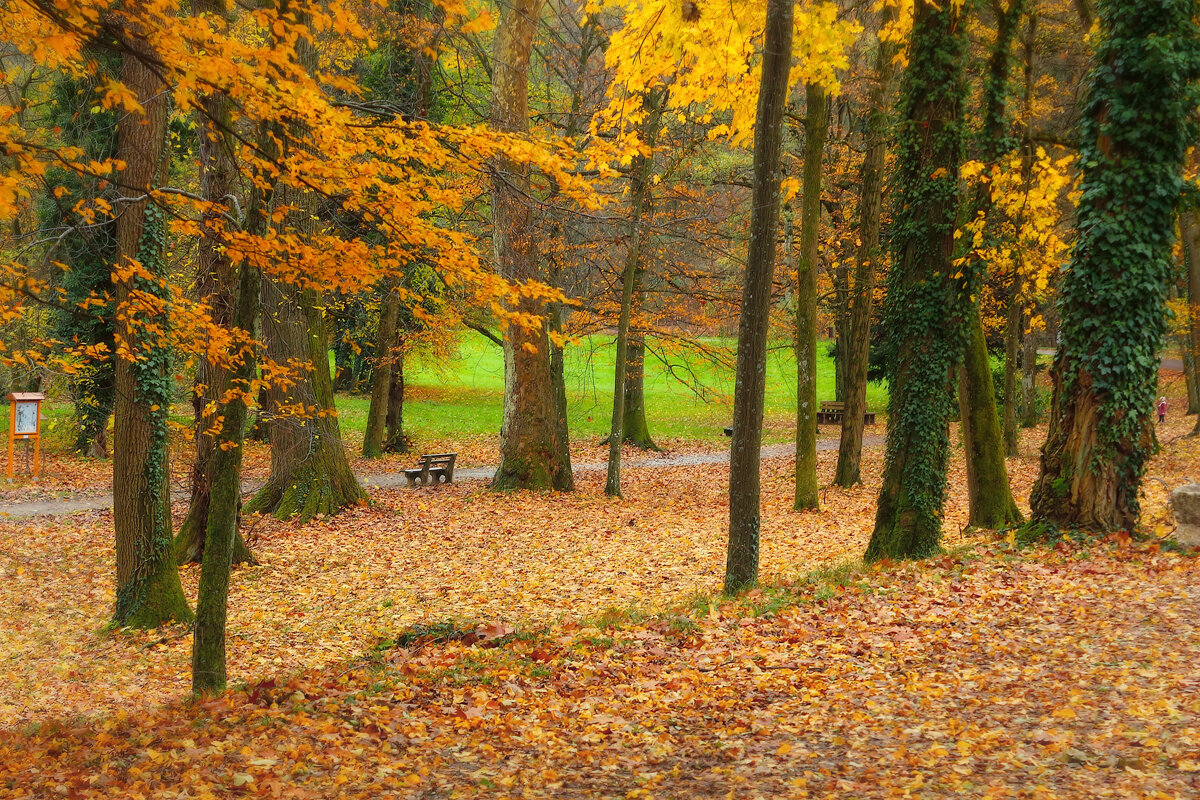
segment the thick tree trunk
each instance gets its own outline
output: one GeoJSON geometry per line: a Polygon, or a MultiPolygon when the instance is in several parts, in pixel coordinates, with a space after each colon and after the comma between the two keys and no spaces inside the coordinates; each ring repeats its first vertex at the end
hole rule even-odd
{"type": "Polygon", "coordinates": [[[1022,521],[1022,516],[1012,496],[1003,451],[1002,434],[996,411],[993,382],[984,333],[978,310],[973,308],[968,319],[967,345],[963,364],[959,371],[959,395],[962,439],[965,454],[969,504],[969,521],[972,526],[995,529],[1005,527],[1022,521]]]}
{"type": "MultiPolygon", "coordinates": [[[[505,370],[505,396],[500,463],[491,485],[494,490],[531,489],[573,490],[566,442],[562,440],[551,362],[546,303],[522,294],[511,310],[543,319],[544,324],[533,330],[509,323],[504,336],[505,370]]],[[[493,253],[500,276],[515,284],[546,280],[536,250],[528,165],[503,156],[493,164],[492,197],[493,253]]],[[[542,0],[520,0],[503,6],[495,38],[492,79],[492,126],[504,132],[527,132],[529,123],[528,75],[531,47],[542,0]]]]}
{"type": "Polygon", "coordinates": [[[288,379],[295,382],[287,387],[277,384],[268,388],[269,430],[271,449],[271,471],[267,482],[245,506],[246,513],[270,513],[280,519],[296,518],[303,523],[317,516],[332,516],[347,507],[367,503],[367,497],[352,471],[345,452],[334,405],[323,316],[317,292],[282,285],[270,279],[262,282],[262,327],[267,357],[276,364],[294,363],[305,365],[288,379]]]}
{"type": "Polygon", "coordinates": [[[609,440],[609,455],[605,493],[611,496],[621,496],[620,479],[621,445],[624,440],[626,379],[628,373],[630,326],[633,302],[640,273],[640,264],[645,236],[645,220],[650,214],[650,182],[654,161],[654,148],[661,123],[662,101],[658,91],[643,97],[643,107],[647,115],[641,131],[643,141],[649,150],[649,154],[635,156],[631,165],[630,178],[631,201],[626,258],[621,280],[622,291],[617,333],[614,375],[613,409],[609,440]]]}
{"type": "Polygon", "coordinates": [[[1078,214],[1080,235],[1061,289],[1061,341],[1054,364],[1054,395],[1050,426],[1031,500],[1035,521],[1051,529],[1131,530],[1137,523],[1139,486],[1155,442],[1152,415],[1158,380],[1159,352],[1166,329],[1166,298],[1172,275],[1173,227],[1194,103],[1189,103],[1187,87],[1199,73],[1192,6],[1165,0],[1148,0],[1133,14],[1115,0],[1102,0],[1098,8],[1102,31],[1084,105],[1086,112],[1081,124],[1080,155],[1083,170],[1078,214]]]}
{"type": "Polygon", "coordinates": [[[116,341],[125,355],[116,358],[115,373],[113,510],[116,551],[117,590],[114,620],[118,625],[149,628],[173,621],[187,621],[193,617],[183,593],[172,548],[167,423],[172,393],[170,351],[153,331],[169,328],[165,299],[167,270],[164,263],[165,215],[145,197],[165,173],[169,93],[150,64],[153,60],[135,31],[127,31],[121,81],[142,104],[142,112],[125,111],[118,124],[118,157],[125,165],[119,176],[119,194],[128,200],[120,204],[116,222],[119,261],[114,274],[116,310],[116,341]],[[148,277],[128,277],[125,272],[136,262],[148,277]]]}
{"type": "Polygon", "coordinates": [[[624,421],[623,429],[624,442],[632,444],[642,450],[659,451],[660,449],[653,440],[649,430],[647,421],[644,389],[645,367],[645,339],[641,333],[631,333],[629,343],[625,388],[624,421]]]}
{"type": "Polygon", "coordinates": [[[362,451],[364,458],[377,458],[383,455],[390,402],[393,367],[395,359],[393,350],[396,343],[400,305],[399,296],[391,285],[385,287],[385,294],[381,308],[377,331],[375,359],[372,375],[372,390],[362,451]]]}
{"type": "MultiPolygon", "coordinates": [[[[797,401],[795,464],[794,469],[794,510],[815,509],[819,508],[819,489],[816,472],[817,460],[816,388],[817,284],[818,239],[821,202],[823,157],[828,121],[826,92],[820,85],[810,83],[806,87],[805,148],[802,188],[800,250],[797,267],[796,323],[797,401]]],[[[839,358],[843,358],[846,338],[839,339],[839,358]]]]}
{"type": "Polygon", "coordinates": [[[756,113],[753,198],[746,272],[740,316],[735,384],[733,426],[730,461],[730,522],[724,590],[730,593],[752,586],[758,579],[760,525],[760,452],[765,386],[768,319],[779,219],[783,117],[787,96],[792,49],[794,0],[768,0],[767,7],[761,84],[756,113]]]}
{"type": "Polygon", "coordinates": [[[965,37],[960,14],[951,3],[935,6],[928,0],[917,0],[902,94],[892,264],[886,310],[890,383],[887,448],[875,527],[865,557],[870,561],[886,558],[920,558],[935,552],[940,538],[948,445],[948,422],[954,408],[948,383],[963,355],[965,323],[961,283],[953,278],[954,231],[958,206],[958,176],[961,162],[963,85],[962,66],[965,37]]]}
{"type": "MultiPolygon", "coordinates": [[[[882,258],[880,246],[881,213],[885,165],[888,145],[888,99],[894,68],[895,46],[880,41],[876,58],[874,83],[871,89],[865,137],[867,146],[860,172],[860,186],[858,243],[850,312],[850,330],[847,340],[846,395],[834,484],[847,488],[859,482],[866,401],[867,377],[876,268],[882,258]]],[[[894,15],[886,5],[881,14],[880,26],[890,24],[894,15]]]]}

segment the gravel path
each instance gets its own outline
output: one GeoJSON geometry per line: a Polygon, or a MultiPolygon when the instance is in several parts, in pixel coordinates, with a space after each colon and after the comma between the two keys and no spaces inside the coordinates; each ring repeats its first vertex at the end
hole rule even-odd
{"type": "MultiPolygon", "coordinates": [[[[73,499],[69,498],[16,503],[0,504],[0,517],[15,520],[51,515],[64,515],[87,511],[107,510],[112,508],[112,495],[73,499]]],[[[719,452],[647,457],[630,460],[622,465],[628,468],[664,468],[697,466],[729,462],[729,452],[719,452]]],[[[407,482],[402,471],[360,475],[360,480],[367,489],[404,486],[407,482]]],[[[496,469],[495,465],[455,470],[455,481],[469,481],[490,480],[496,469]]],[[[792,455],[795,443],[784,443],[762,447],[761,458],[771,458],[792,455]]],[[[605,462],[574,464],[575,473],[603,471],[608,468],[605,462]]],[[[837,450],[839,439],[822,439],[817,441],[817,449],[821,451],[837,450]]],[[[884,442],[883,435],[865,435],[863,441],[864,447],[876,447],[884,442]]],[[[186,502],[189,498],[188,493],[173,493],[173,502],[186,502]]],[[[258,490],[260,483],[246,484],[246,494],[258,490]]]]}

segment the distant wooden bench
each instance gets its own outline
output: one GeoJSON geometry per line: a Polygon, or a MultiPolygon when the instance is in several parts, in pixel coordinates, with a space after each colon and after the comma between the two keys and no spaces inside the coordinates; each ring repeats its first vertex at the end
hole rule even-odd
{"type": "Polygon", "coordinates": [[[436,483],[440,481],[448,484],[452,483],[456,453],[422,455],[418,467],[403,470],[410,487],[420,484],[426,485],[431,482],[436,483]]]}
{"type": "MultiPolygon", "coordinates": [[[[844,416],[844,402],[822,401],[820,409],[816,416],[818,424],[840,424],[844,416]]],[[[866,411],[864,414],[864,424],[869,425],[875,424],[875,412],[866,411]]]]}

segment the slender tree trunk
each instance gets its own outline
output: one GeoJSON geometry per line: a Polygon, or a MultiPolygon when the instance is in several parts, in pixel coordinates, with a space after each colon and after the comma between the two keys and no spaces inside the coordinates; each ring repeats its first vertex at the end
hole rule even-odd
{"type": "Polygon", "coordinates": [[[405,385],[404,369],[405,365],[405,356],[402,348],[403,342],[400,341],[392,368],[388,399],[387,418],[386,422],[387,434],[384,446],[384,451],[392,453],[403,453],[408,452],[409,444],[403,428],[403,412],[405,385]]]}
{"type": "Polygon", "coordinates": [[[372,390],[363,445],[363,457],[368,458],[379,458],[384,452],[385,431],[387,426],[394,359],[393,349],[396,343],[400,304],[399,297],[394,288],[387,284],[381,309],[377,333],[375,360],[372,376],[372,390]]]}
{"type": "MultiPolygon", "coordinates": [[[[574,489],[566,442],[562,440],[546,323],[533,330],[509,323],[504,336],[505,368],[505,398],[500,463],[491,485],[494,490],[529,489],[574,489]]],[[[536,247],[528,165],[500,156],[493,165],[492,195],[493,255],[501,277],[515,284],[545,280],[536,247]]],[[[528,75],[531,48],[542,0],[518,0],[502,7],[494,45],[492,80],[492,126],[504,132],[526,132],[529,124],[528,75]]],[[[522,295],[512,310],[545,319],[548,312],[544,301],[522,295]]]]}
{"type": "Polygon", "coordinates": [[[1021,380],[1022,398],[1021,427],[1026,428],[1036,427],[1038,423],[1036,374],[1037,370],[1037,350],[1036,337],[1033,331],[1024,331],[1021,346],[1021,380]]]}
{"type": "MultiPolygon", "coordinates": [[[[860,172],[859,228],[853,293],[850,299],[850,332],[847,338],[846,395],[834,484],[847,488],[859,482],[866,402],[867,377],[876,268],[882,258],[880,243],[881,215],[885,164],[888,144],[888,100],[894,69],[895,46],[881,41],[876,55],[875,81],[871,89],[865,137],[867,146],[860,172]]],[[[881,13],[881,27],[890,23],[895,15],[886,5],[881,13]]]]}
{"type": "Polygon", "coordinates": [[[997,529],[1023,520],[1011,493],[1004,457],[1000,424],[996,412],[994,387],[983,328],[977,308],[973,308],[968,323],[968,339],[964,361],[960,369],[959,392],[962,438],[965,453],[969,503],[969,521],[972,526],[997,529]]]}
{"type": "Polygon", "coordinates": [[[1003,434],[1005,454],[1006,458],[1016,458],[1019,454],[1019,442],[1017,424],[1018,389],[1017,382],[1019,363],[1020,330],[1022,321],[1021,304],[1019,293],[1020,275],[1015,275],[1006,315],[1004,377],[1003,434]]]}
{"type": "Polygon", "coordinates": [[[892,262],[886,312],[890,383],[887,448],[875,527],[865,558],[922,558],[937,550],[941,529],[948,444],[948,422],[954,407],[948,383],[964,352],[965,311],[962,300],[962,283],[953,277],[954,230],[958,205],[958,177],[962,152],[963,55],[966,37],[960,13],[952,4],[933,5],[929,0],[916,0],[908,68],[904,74],[901,105],[892,262]]]}
{"type": "Polygon", "coordinates": [[[1134,12],[1115,0],[1101,0],[1097,7],[1102,31],[1085,99],[1080,141],[1082,173],[1078,239],[1061,290],[1061,343],[1054,361],[1054,396],[1049,429],[1031,499],[1035,520],[1045,526],[1130,531],[1138,520],[1138,493],[1146,462],[1154,445],[1153,407],[1158,381],[1159,352],[1166,329],[1166,298],[1172,271],[1175,207],[1182,184],[1182,170],[1194,108],[1188,89],[1200,70],[1195,51],[1194,5],[1173,0],[1145,0],[1134,12]]]}
{"type": "MultiPolygon", "coordinates": [[[[1190,320],[1190,342],[1191,354],[1194,367],[1200,365],[1200,214],[1191,210],[1180,213],[1180,223],[1185,245],[1184,251],[1187,259],[1190,320]]],[[[1196,424],[1190,436],[1200,436],[1200,417],[1198,417],[1196,424]]]]}
{"type": "Polygon", "coordinates": [[[833,273],[835,300],[834,304],[835,320],[834,328],[835,350],[834,366],[835,374],[834,401],[845,403],[848,374],[848,342],[851,330],[850,309],[850,273],[848,263],[843,259],[838,261],[833,273]]]}
{"type": "MultiPolygon", "coordinates": [[[[649,431],[646,413],[644,388],[645,366],[645,339],[641,333],[631,333],[629,341],[625,388],[624,423],[624,442],[632,444],[642,450],[660,451],[649,431]]],[[[636,295],[633,305],[637,305],[636,295]]]]}
{"type": "MultiPolygon", "coordinates": [[[[823,157],[828,121],[828,98],[824,88],[810,82],[806,87],[805,146],[803,176],[800,245],[797,274],[796,318],[797,410],[794,488],[794,506],[796,510],[815,509],[819,508],[819,489],[816,472],[817,460],[816,388],[817,286],[818,237],[821,203],[823,157]]],[[[841,338],[839,356],[843,358],[846,338],[841,338]]]]}
{"type": "MultiPolygon", "coordinates": [[[[210,92],[203,97],[197,119],[201,196],[215,205],[201,217],[202,235],[198,244],[196,290],[199,299],[209,305],[213,325],[225,329],[233,326],[237,275],[222,241],[222,233],[231,225],[229,200],[237,189],[236,142],[233,135],[232,102],[223,92],[210,92]]],[[[200,563],[204,551],[219,434],[210,429],[218,418],[228,425],[223,397],[228,388],[228,370],[206,357],[199,361],[193,392],[194,429],[196,456],[192,471],[191,503],[174,542],[177,564],[200,563]]],[[[192,7],[197,15],[206,15],[225,27],[230,21],[224,4],[213,0],[195,0],[192,7]]],[[[256,562],[240,534],[235,532],[232,564],[256,562]]]]}
{"type": "Polygon", "coordinates": [[[115,360],[113,515],[116,550],[117,588],[114,620],[118,625],[147,628],[193,618],[182,590],[172,546],[169,482],[167,421],[172,395],[170,350],[151,330],[169,329],[164,252],[166,215],[144,197],[165,175],[169,93],[150,64],[153,58],[137,31],[126,31],[121,81],[137,98],[143,110],[124,112],[118,123],[118,158],[125,165],[119,176],[119,195],[129,199],[119,204],[116,222],[119,270],[114,270],[117,349],[127,354],[115,360]],[[129,277],[124,273],[135,264],[140,265],[143,277],[129,277]]]}
{"type": "Polygon", "coordinates": [[[768,319],[779,219],[783,117],[787,97],[792,48],[794,0],[767,0],[761,85],[756,112],[753,199],[747,264],[740,316],[734,397],[734,414],[730,461],[730,524],[724,591],[734,593],[755,584],[758,578],[760,523],[760,452],[765,386],[768,319]]]}
{"type": "Polygon", "coordinates": [[[643,107],[647,115],[641,131],[643,140],[650,151],[648,155],[634,156],[630,174],[631,203],[626,258],[621,280],[622,292],[616,344],[612,422],[610,430],[608,467],[605,493],[611,496],[620,496],[621,445],[624,440],[626,385],[629,357],[630,322],[645,235],[644,219],[650,215],[650,182],[654,161],[653,153],[661,120],[661,98],[655,92],[643,98],[643,107]]]}
{"type": "MultiPolygon", "coordinates": [[[[971,526],[999,528],[1022,520],[1011,493],[1005,461],[1005,444],[997,410],[988,349],[976,300],[971,298],[967,319],[968,324],[965,358],[959,374],[961,430],[965,454],[971,526]]],[[[1006,109],[1012,45],[1017,32],[1024,6],[1023,0],[1014,0],[999,15],[996,38],[990,62],[985,98],[982,157],[994,163],[1012,149],[1013,139],[1009,133],[1011,125],[1006,109]]],[[[984,186],[977,191],[970,206],[972,219],[979,213],[994,216],[989,187],[984,186]]]]}

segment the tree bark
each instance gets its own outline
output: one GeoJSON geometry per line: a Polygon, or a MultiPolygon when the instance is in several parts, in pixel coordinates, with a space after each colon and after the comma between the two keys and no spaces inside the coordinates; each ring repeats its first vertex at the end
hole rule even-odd
{"type": "MultiPolygon", "coordinates": [[[[1188,294],[1190,317],[1190,349],[1194,368],[1200,368],[1200,214],[1194,211],[1186,211],[1180,214],[1180,223],[1185,245],[1184,250],[1187,259],[1188,273],[1188,294]]],[[[1190,436],[1200,436],[1200,416],[1190,436]]]]}
{"type": "Polygon", "coordinates": [[[390,453],[408,453],[409,443],[403,428],[403,414],[405,383],[404,371],[405,357],[401,341],[397,347],[397,352],[392,367],[388,398],[386,425],[386,437],[383,450],[390,453]]]}
{"type": "Polygon", "coordinates": [[[1021,347],[1021,384],[1022,398],[1020,427],[1025,428],[1036,427],[1039,422],[1036,379],[1037,369],[1037,348],[1036,339],[1033,330],[1023,332],[1021,347]]]}
{"type": "MultiPolygon", "coordinates": [[[[505,398],[501,448],[501,462],[491,483],[493,490],[534,489],[573,490],[567,446],[561,435],[551,362],[546,303],[522,294],[511,310],[543,319],[543,323],[534,330],[509,322],[504,335],[505,371],[505,398]]],[[[528,165],[503,156],[493,162],[492,195],[493,254],[500,276],[516,285],[546,279],[536,251],[528,165]]],[[[492,80],[492,127],[504,132],[526,132],[529,126],[528,75],[531,48],[542,0],[518,0],[502,7],[494,45],[492,80]]]]}
{"type": "MultiPolygon", "coordinates": [[[[624,442],[632,444],[642,450],[659,451],[660,449],[653,440],[648,427],[644,389],[645,367],[645,340],[643,334],[634,332],[630,334],[625,385],[624,442]]],[[[636,295],[634,305],[638,305],[636,295]]]]}
{"type": "Polygon", "coordinates": [[[962,286],[953,276],[954,231],[958,206],[958,177],[962,151],[963,55],[965,38],[960,12],[951,4],[934,5],[928,0],[916,0],[908,68],[904,74],[898,139],[899,143],[892,264],[886,311],[889,365],[888,435],[883,479],[874,530],[865,557],[870,561],[886,558],[921,558],[936,551],[940,539],[948,445],[948,422],[953,410],[949,381],[965,350],[962,286]]]}
{"type": "Polygon", "coordinates": [[[783,114],[787,97],[792,49],[794,0],[767,0],[761,85],[756,112],[753,198],[746,272],[740,316],[735,379],[733,427],[730,460],[730,521],[724,589],[728,593],[737,592],[758,582],[760,519],[760,452],[765,386],[768,319],[779,219],[783,114]]]}
{"type": "MultiPolygon", "coordinates": [[[[834,484],[848,488],[861,481],[861,458],[866,408],[866,392],[876,268],[882,258],[880,243],[881,215],[889,120],[887,108],[894,68],[895,46],[880,40],[876,57],[874,83],[871,87],[865,137],[867,148],[860,171],[859,232],[850,313],[850,331],[847,341],[846,394],[834,484]]],[[[893,12],[885,4],[880,21],[881,28],[893,21],[893,12]]]]}
{"type": "Polygon", "coordinates": [[[662,113],[661,92],[653,91],[643,97],[643,108],[647,115],[641,131],[642,138],[650,152],[646,155],[636,155],[631,165],[630,178],[631,207],[628,228],[628,243],[621,281],[622,292],[616,342],[612,422],[610,427],[608,464],[605,493],[611,496],[620,496],[621,445],[624,440],[626,382],[629,360],[630,323],[634,298],[637,288],[645,231],[644,219],[650,215],[650,187],[654,161],[654,150],[662,113]]]}
{"type": "MultiPolygon", "coordinates": [[[[821,204],[823,157],[828,121],[828,97],[823,87],[809,82],[806,87],[805,148],[802,187],[800,250],[797,267],[796,321],[797,405],[795,462],[794,469],[794,510],[819,509],[819,489],[816,472],[817,460],[816,388],[817,290],[818,237],[821,204]]],[[[844,357],[845,337],[839,341],[839,358],[844,357]]]]}
{"type": "Polygon", "coordinates": [[[396,343],[400,304],[399,297],[394,288],[389,284],[384,287],[384,295],[377,332],[375,359],[372,375],[372,390],[362,451],[364,458],[377,458],[383,455],[393,381],[394,348],[396,343]]]}
{"type": "Polygon", "coordinates": [[[1020,295],[1021,275],[1014,275],[1012,288],[1007,310],[1005,336],[1003,431],[1004,449],[1006,458],[1016,458],[1019,454],[1019,442],[1017,424],[1018,388],[1017,383],[1020,337],[1022,319],[1020,295]]]}
{"type": "MultiPolygon", "coordinates": [[[[235,192],[238,173],[231,101],[223,92],[210,92],[203,96],[197,116],[200,195],[214,206],[201,216],[202,233],[197,248],[196,294],[210,309],[213,325],[222,328],[233,327],[238,275],[222,242],[222,232],[231,225],[229,200],[235,192]]],[[[191,503],[174,542],[177,564],[200,563],[204,551],[219,434],[210,431],[215,421],[221,419],[230,424],[224,412],[223,394],[228,390],[228,369],[203,357],[198,364],[193,393],[194,431],[196,454],[192,470],[191,503]]],[[[194,0],[193,9],[196,15],[208,15],[223,27],[229,24],[228,10],[217,0],[194,0]]],[[[235,532],[232,564],[256,562],[240,534],[235,532]]]]}
{"type": "Polygon", "coordinates": [[[169,329],[165,281],[168,274],[164,263],[165,215],[145,197],[165,175],[169,92],[150,65],[152,55],[136,30],[127,30],[123,36],[125,49],[120,81],[138,98],[143,110],[124,112],[118,123],[118,157],[125,165],[119,176],[116,228],[119,260],[114,275],[118,353],[115,364],[113,515],[116,550],[117,588],[114,622],[123,626],[150,628],[169,622],[193,618],[182,589],[172,547],[169,485],[167,420],[172,394],[170,350],[154,331],[169,329]],[[144,278],[128,275],[136,264],[145,272],[144,278]]]}
{"type": "MultiPolygon", "coordinates": [[[[976,300],[972,297],[967,317],[967,333],[965,357],[959,373],[959,398],[962,437],[966,462],[970,525],[998,529],[1022,520],[1012,496],[1005,461],[1005,445],[996,404],[988,349],[976,300]]],[[[991,56],[985,95],[985,107],[981,154],[984,160],[994,163],[1010,151],[1014,140],[1009,131],[1011,123],[1006,111],[1012,47],[1024,6],[1023,0],[1014,0],[998,15],[996,39],[991,56]]],[[[982,212],[985,216],[995,215],[989,187],[982,186],[976,191],[970,206],[970,219],[982,212]]]]}
{"type": "Polygon", "coordinates": [[[1040,529],[1132,530],[1139,517],[1138,491],[1154,442],[1153,408],[1158,382],[1159,352],[1166,329],[1166,299],[1172,272],[1173,227],[1194,106],[1187,88],[1200,71],[1192,6],[1163,0],[1146,0],[1134,13],[1116,0],[1103,0],[1097,5],[1102,31],[1085,98],[1080,140],[1082,172],[1078,239],[1061,290],[1061,341],[1054,363],[1054,397],[1048,434],[1041,456],[1041,473],[1032,491],[1031,504],[1040,529]]]}

